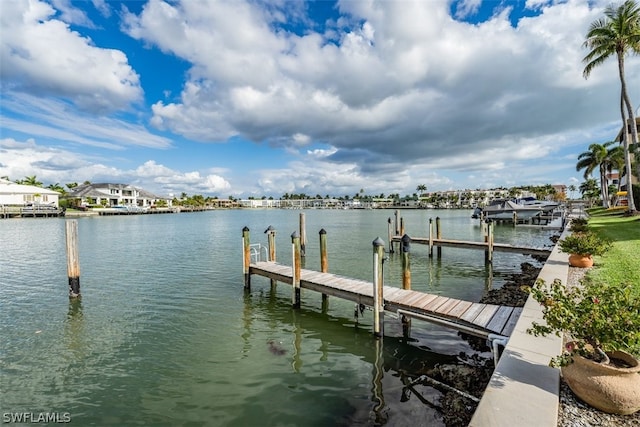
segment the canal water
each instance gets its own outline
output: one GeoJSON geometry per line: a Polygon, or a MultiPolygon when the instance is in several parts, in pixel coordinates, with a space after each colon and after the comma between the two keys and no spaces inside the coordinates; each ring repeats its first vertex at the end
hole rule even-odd
{"type": "MultiPolygon", "coordinates": [[[[74,425],[243,426],[324,426],[411,425],[444,425],[438,410],[438,391],[423,387],[420,400],[403,387],[421,369],[440,363],[458,363],[458,353],[476,353],[455,331],[414,320],[411,340],[403,339],[400,321],[387,316],[383,341],[372,338],[372,312],[367,310],[355,320],[353,304],[333,298],[323,312],[319,294],[303,290],[300,310],[291,309],[291,286],[282,283],[272,290],[268,279],[253,277],[250,293],[243,291],[242,256],[242,227],[250,227],[252,243],[266,243],[265,229],[270,225],[276,229],[277,261],[291,264],[291,233],[298,229],[300,210],[221,210],[197,213],[78,218],[81,300],[69,301],[65,246],[65,219],[9,219],[0,221],[0,409],[3,415],[19,413],[68,415],[74,425]]],[[[319,229],[327,231],[329,272],[372,280],[372,241],[378,236],[387,241],[387,220],[394,215],[392,210],[305,210],[307,239],[305,268],[319,269],[319,229]]],[[[484,267],[484,251],[444,248],[442,259],[429,259],[426,245],[411,246],[412,289],[478,302],[489,287],[499,287],[507,274],[519,272],[522,261],[536,263],[531,257],[515,254],[495,253],[492,273],[484,267]]],[[[426,237],[429,218],[441,217],[443,238],[482,240],[480,226],[467,210],[401,210],[407,234],[426,237]]],[[[495,226],[495,241],[549,248],[552,231],[523,227],[495,226]]],[[[400,254],[390,254],[385,266],[385,285],[401,286],[400,254]]]]}

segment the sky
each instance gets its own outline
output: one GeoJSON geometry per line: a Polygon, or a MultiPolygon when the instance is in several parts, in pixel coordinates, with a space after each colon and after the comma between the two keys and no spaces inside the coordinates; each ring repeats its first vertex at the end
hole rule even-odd
{"type": "MultiPolygon", "coordinates": [[[[313,1],[291,0],[185,0],[75,1],[4,0],[0,2],[0,175],[15,180],[35,175],[45,185],[88,181],[130,184],[162,196],[185,194],[225,198],[274,197],[290,194],[343,196],[415,193],[420,184],[434,191],[558,184],[579,186],[584,174],[575,170],[578,156],[592,144],[613,140],[620,128],[618,65],[613,57],[584,79],[584,40],[590,23],[601,17],[610,0],[382,0],[313,1]]],[[[632,102],[640,108],[640,56],[626,57],[626,77],[632,102]]]]}

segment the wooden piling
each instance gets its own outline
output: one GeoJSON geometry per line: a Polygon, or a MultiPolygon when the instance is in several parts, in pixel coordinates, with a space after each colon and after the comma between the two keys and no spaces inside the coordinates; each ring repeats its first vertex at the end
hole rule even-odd
{"type": "Polygon", "coordinates": [[[248,290],[250,289],[250,282],[251,278],[249,273],[249,269],[251,257],[250,250],[250,229],[246,226],[242,229],[243,243],[243,262],[244,284],[244,288],[248,290]]]}
{"type": "Polygon", "coordinates": [[[395,215],[395,234],[396,236],[400,234],[399,227],[399,212],[396,208],[394,215],[395,215]]]}
{"type": "Polygon", "coordinates": [[[302,258],[305,258],[306,254],[306,228],[305,213],[301,212],[299,216],[300,239],[300,253],[302,258]]]}
{"type": "MultiPolygon", "coordinates": [[[[411,290],[411,281],[410,258],[410,246],[411,238],[407,234],[403,234],[401,245],[402,259],[402,285],[403,289],[407,290],[411,290]]],[[[401,319],[403,330],[403,334],[406,338],[410,336],[411,323],[411,319],[406,316],[402,315],[401,319]]]]}
{"type": "Polygon", "coordinates": [[[66,220],[66,241],[67,263],[68,273],[69,295],[70,298],[75,298],[80,297],[80,274],[78,250],[77,243],[78,245],[78,225],[77,220],[66,220]]]}
{"type": "Polygon", "coordinates": [[[492,263],[493,247],[493,222],[490,220],[486,220],[486,226],[485,243],[487,243],[487,246],[485,250],[485,264],[492,263]]]}
{"type": "MultiPolygon", "coordinates": [[[[267,235],[268,245],[268,254],[267,252],[268,261],[272,262],[276,262],[276,249],[275,240],[276,230],[271,225],[264,231],[267,235]]],[[[277,281],[271,277],[270,282],[271,288],[273,289],[277,286],[277,281]]]]}
{"type": "Polygon", "coordinates": [[[517,224],[517,213],[518,212],[514,211],[512,216],[513,226],[515,227],[517,224]]]}
{"type": "Polygon", "coordinates": [[[268,261],[272,262],[276,262],[276,249],[275,240],[276,230],[271,225],[264,231],[267,235],[268,245],[268,261]]]}
{"type": "MultiPolygon", "coordinates": [[[[326,230],[322,229],[319,231],[320,247],[320,271],[323,273],[328,273],[327,241],[326,230]]],[[[328,299],[327,294],[322,293],[322,303],[323,311],[325,311],[327,307],[326,307],[328,299]]]]}
{"type": "Polygon", "coordinates": [[[404,235],[405,233],[405,228],[404,219],[402,216],[400,219],[400,231],[399,235],[404,235]]]}
{"type": "MultiPolygon", "coordinates": [[[[441,239],[442,238],[441,231],[440,217],[436,217],[436,237],[437,239],[441,239]]],[[[440,244],[437,248],[437,254],[438,258],[441,258],[442,254],[442,247],[440,244]]]]}
{"type": "Polygon", "coordinates": [[[393,253],[394,252],[393,247],[393,243],[392,224],[392,220],[390,216],[388,219],[388,229],[389,253],[393,253]]]}
{"type": "Polygon", "coordinates": [[[300,289],[301,261],[301,252],[300,237],[297,231],[291,234],[292,242],[292,290],[293,288],[292,297],[292,304],[293,308],[300,308],[300,289]]]}
{"type": "Polygon", "coordinates": [[[411,238],[405,233],[402,238],[401,244],[402,260],[402,283],[403,289],[410,290],[411,288],[411,281],[410,260],[409,256],[410,250],[410,246],[411,238]]]}
{"type": "Polygon", "coordinates": [[[383,277],[384,247],[384,241],[378,237],[372,242],[373,246],[373,288],[374,333],[375,338],[382,338],[384,334],[384,300],[383,291],[384,281],[383,277]]]}
{"type": "Polygon", "coordinates": [[[429,219],[428,234],[428,241],[429,239],[428,246],[429,246],[428,255],[430,258],[433,257],[433,219],[431,218],[429,219]]]}

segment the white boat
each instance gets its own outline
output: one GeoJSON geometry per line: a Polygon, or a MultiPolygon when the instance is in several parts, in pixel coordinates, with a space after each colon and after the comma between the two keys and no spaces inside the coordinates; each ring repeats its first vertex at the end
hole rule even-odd
{"type": "Polygon", "coordinates": [[[513,219],[515,213],[518,220],[527,220],[539,215],[543,212],[543,208],[541,206],[533,205],[528,205],[517,203],[511,200],[494,200],[487,206],[481,209],[481,212],[474,212],[474,217],[478,217],[480,213],[486,218],[491,219],[513,219]]]}
{"type": "Polygon", "coordinates": [[[533,206],[540,207],[544,213],[548,213],[554,210],[560,206],[558,202],[542,200],[538,200],[534,198],[526,198],[522,199],[522,203],[526,206],[533,206]]]}

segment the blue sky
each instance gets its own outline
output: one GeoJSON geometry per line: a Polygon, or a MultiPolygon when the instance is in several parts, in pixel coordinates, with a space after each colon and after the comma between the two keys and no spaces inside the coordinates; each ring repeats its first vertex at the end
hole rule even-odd
{"type": "MultiPolygon", "coordinates": [[[[612,140],[619,130],[619,82],[614,58],[592,73],[587,81],[582,76],[584,51],[582,45],[589,23],[600,17],[608,1],[495,0],[363,1],[236,0],[136,1],[8,0],[0,2],[1,33],[0,174],[14,180],[34,175],[45,184],[86,181],[129,183],[161,195],[182,193],[221,197],[280,196],[287,192],[351,197],[362,189],[368,194],[413,194],[422,183],[431,191],[553,184],[580,184],[583,173],[575,171],[576,157],[592,143],[612,140]]],[[[640,57],[629,57],[626,63],[631,100],[640,106],[640,57]]]]}

